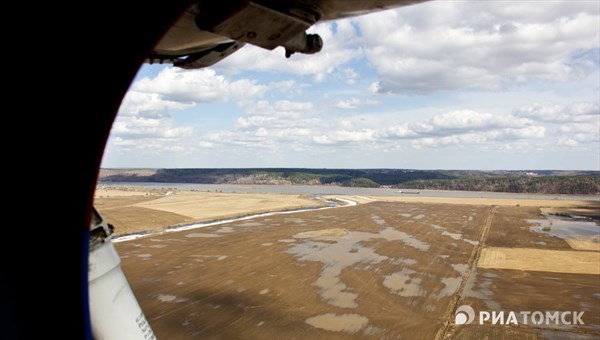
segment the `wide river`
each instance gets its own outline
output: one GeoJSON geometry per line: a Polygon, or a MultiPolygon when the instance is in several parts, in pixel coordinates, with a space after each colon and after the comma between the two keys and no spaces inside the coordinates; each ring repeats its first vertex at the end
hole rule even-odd
{"type": "Polygon", "coordinates": [[[232,193],[274,193],[291,194],[324,195],[393,196],[414,196],[437,197],[477,198],[542,199],[575,200],[587,200],[600,201],[600,196],[594,195],[560,195],[538,194],[505,193],[495,192],[450,191],[434,190],[400,189],[404,192],[411,192],[409,193],[400,193],[399,189],[377,188],[364,188],[332,186],[286,185],[251,185],[217,184],[175,183],[133,182],[100,182],[98,186],[107,185],[141,186],[155,188],[173,188],[185,190],[208,191],[216,191],[232,193]]]}

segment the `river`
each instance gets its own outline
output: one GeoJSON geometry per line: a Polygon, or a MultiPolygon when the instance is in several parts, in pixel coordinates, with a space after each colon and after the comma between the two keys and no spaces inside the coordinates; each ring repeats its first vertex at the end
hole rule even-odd
{"type": "Polygon", "coordinates": [[[479,198],[535,199],[578,200],[585,200],[600,201],[600,196],[594,195],[566,195],[490,192],[456,191],[406,189],[407,192],[411,192],[412,194],[404,194],[399,192],[399,189],[381,188],[364,188],[335,186],[303,185],[252,185],[218,184],[176,183],[134,182],[99,182],[98,186],[107,185],[140,186],[154,188],[174,188],[184,190],[209,191],[214,192],[241,193],[270,193],[293,194],[320,195],[348,195],[371,196],[413,196],[436,197],[479,198]],[[413,194],[419,191],[419,194],[413,194]]]}

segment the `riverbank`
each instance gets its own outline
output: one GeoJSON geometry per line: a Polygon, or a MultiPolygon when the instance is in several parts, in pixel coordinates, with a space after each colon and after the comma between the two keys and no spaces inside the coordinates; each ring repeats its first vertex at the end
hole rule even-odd
{"type": "Polygon", "coordinates": [[[321,207],[326,207],[326,203],[306,195],[291,194],[202,192],[173,189],[134,187],[126,186],[106,186],[98,189],[95,194],[95,206],[108,221],[115,226],[115,236],[163,229],[167,227],[225,219],[241,216],[271,212],[321,207]]]}

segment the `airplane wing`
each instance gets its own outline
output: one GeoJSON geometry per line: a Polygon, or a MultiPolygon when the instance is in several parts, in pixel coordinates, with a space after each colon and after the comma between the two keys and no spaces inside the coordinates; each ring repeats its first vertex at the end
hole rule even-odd
{"type": "Polygon", "coordinates": [[[321,37],[316,34],[306,34],[306,30],[317,22],[342,18],[427,1],[427,0],[250,0],[223,1],[205,0],[197,2],[188,9],[162,38],[146,59],[146,63],[170,63],[178,67],[189,69],[208,67],[225,58],[241,48],[247,43],[271,50],[279,46],[284,47],[288,58],[295,53],[311,54],[319,52],[324,44],[321,37]]]}

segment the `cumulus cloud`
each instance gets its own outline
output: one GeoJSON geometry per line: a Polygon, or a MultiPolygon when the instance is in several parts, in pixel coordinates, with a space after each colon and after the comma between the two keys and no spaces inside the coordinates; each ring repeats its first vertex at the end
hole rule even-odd
{"type": "Polygon", "coordinates": [[[516,111],[515,115],[519,117],[524,117],[544,122],[555,123],[584,122],[597,121],[600,115],[599,103],[591,102],[580,102],[569,105],[551,104],[550,105],[546,104],[535,103],[524,106],[520,108],[516,111]]]}
{"type": "Polygon", "coordinates": [[[154,118],[168,117],[171,110],[180,110],[192,107],[194,103],[181,102],[166,100],[156,93],[146,93],[133,91],[129,91],[124,98],[119,111],[119,116],[134,116],[154,118]]]}
{"type": "MultiPolygon", "coordinates": [[[[231,80],[211,69],[203,69],[190,71],[170,67],[162,69],[155,77],[145,77],[135,82],[125,97],[112,130],[109,144],[131,149],[182,151],[192,150],[196,146],[204,148],[215,146],[208,141],[203,141],[195,144],[191,141],[194,131],[192,126],[177,126],[171,117],[171,112],[192,108],[199,103],[207,103],[235,101],[241,105],[245,102],[261,96],[268,90],[269,86],[260,84],[250,79],[244,79],[231,80]]],[[[283,89],[294,87],[294,81],[283,81],[272,85],[283,89]]],[[[282,102],[278,104],[285,106],[287,102],[282,102]]]]}
{"type": "Polygon", "coordinates": [[[484,130],[513,127],[519,127],[530,124],[530,121],[525,119],[516,119],[512,116],[498,115],[493,115],[489,113],[478,112],[470,110],[457,110],[437,115],[414,126],[414,130],[423,134],[445,134],[449,132],[463,131],[484,130]]]}
{"type": "Polygon", "coordinates": [[[368,99],[360,99],[353,97],[352,98],[340,100],[336,102],[333,106],[337,108],[344,109],[354,109],[364,105],[376,105],[380,102],[374,100],[368,99]]]}
{"type": "Polygon", "coordinates": [[[417,149],[421,149],[425,147],[436,148],[450,146],[455,146],[462,147],[476,145],[480,146],[485,145],[489,148],[500,148],[506,143],[527,139],[533,139],[545,137],[545,128],[541,126],[532,126],[530,127],[519,128],[497,129],[486,131],[455,134],[439,137],[427,137],[414,139],[410,144],[417,149]]]}
{"type": "Polygon", "coordinates": [[[268,101],[262,100],[244,107],[246,114],[238,118],[235,123],[234,129],[255,129],[263,127],[270,129],[300,128],[311,124],[315,120],[309,116],[314,108],[313,104],[309,102],[276,101],[273,105],[268,101]]]}
{"type": "Polygon", "coordinates": [[[187,144],[194,138],[194,129],[190,126],[179,126],[175,125],[170,117],[161,114],[157,116],[137,115],[124,115],[118,116],[113,125],[108,145],[109,150],[114,147],[118,148],[122,151],[137,152],[141,151],[153,154],[159,154],[175,152],[180,153],[189,152],[194,148],[187,144]]]}
{"type": "Polygon", "coordinates": [[[132,91],[157,95],[163,100],[172,102],[187,103],[189,104],[201,102],[205,103],[222,102],[256,97],[264,94],[268,87],[257,83],[256,81],[248,79],[241,79],[233,81],[228,80],[225,76],[217,74],[215,70],[209,69],[203,69],[190,71],[172,67],[161,70],[155,78],[144,78],[136,82],[132,87],[132,91]]]}
{"type": "Polygon", "coordinates": [[[352,98],[345,100],[341,100],[337,102],[334,106],[338,108],[345,109],[353,109],[358,107],[361,103],[362,102],[358,99],[356,98],[352,98]]]}
{"type": "Polygon", "coordinates": [[[378,137],[379,136],[383,138],[400,139],[405,139],[415,137],[418,133],[411,127],[407,123],[403,123],[403,124],[391,126],[386,128],[381,129],[378,133],[378,137]]]}
{"type": "Polygon", "coordinates": [[[112,131],[111,130],[113,136],[124,138],[146,138],[169,139],[174,139],[188,137],[192,134],[193,128],[191,127],[175,127],[171,125],[169,120],[162,118],[128,117],[126,116],[119,119],[114,123],[112,131]]]}
{"type": "Polygon", "coordinates": [[[310,110],[313,108],[313,104],[310,102],[295,102],[284,100],[283,101],[279,101],[275,102],[275,104],[273,108],[277,111],[305,111],[310,110]]]}
{"type": "Polygon", "coordinates": [[[358,73],[352,68],[344,68],[340,70],[335,74],[335,79],[338,80],[342,81],[346,84],[348,85],[352,85],[356,83],[356,82],[359,77],[359,73],[358,73]]]}
{"type": "Polygon", "coordinates": [[[369,145],[381,149],[399,149],[401,140],[410,141],[413,148],[435,148],[451,146],[461,147],[486,144],[489,148],[500,148],[509,143],[513,143],[523,140],[533,140],[546,137],[546,128],[529,119],[516,117],[511,114],[498,115],[470,110],[458,110],[441,113],[414,123],[389,124],[386,120],[372,122],[368,128],[362,124],[360,119],[347,119],[343,117],[326,119],[318,114],[319,110],[313,103],[280,101],[273,103],[266,101],[259,101],[252,107],[246,108],[246,115],[238,118],[232,130],[211,134],[206,138],[212,143],[233,143],[237,145],[247,145],[254,144],[266,147],[277,145],[284,148],[286,143],[301,145],[306,149],[316,150],[328,147],[338,148],[344,146],[365,147],[369,145]]]}
{"type": "Polygon", "coordinates": [[[594,122],[584,123],[577,123],[562,125],[559,128],[556,132],[558,139],[558,144],[562,146],[572,147],[576,147],[583,144],[590,144],[598,147],[598,143],[600,142],[600,124],[599,120],[594,122]]]}
{"type": "Polygon", "coordinates": [[[313,137],[313,141],[318,144],[328,144],[351,143],[359,143],[373,141],[375,136],[375,131],[367,129],[355,131],[341,130],[337,130],[325,135],[319,135],[313,137]]]}
{"type": "Polygon", "coordinates": [[[365,55],[376,69],[380,79],[372,88],[381,93],[415,93],[424,94],[472,87],[496,90],[511,83],[532,80],[561,81],[583,76],[598,68],[597,52],[599,47],[600,33],[598,29],[598,5],[583,1],[559,2],[545,2],[541,11],[541,3],[501,2],[459,2],[447,1],[426,3],[355,19],[365,45],[365,55]]]}

